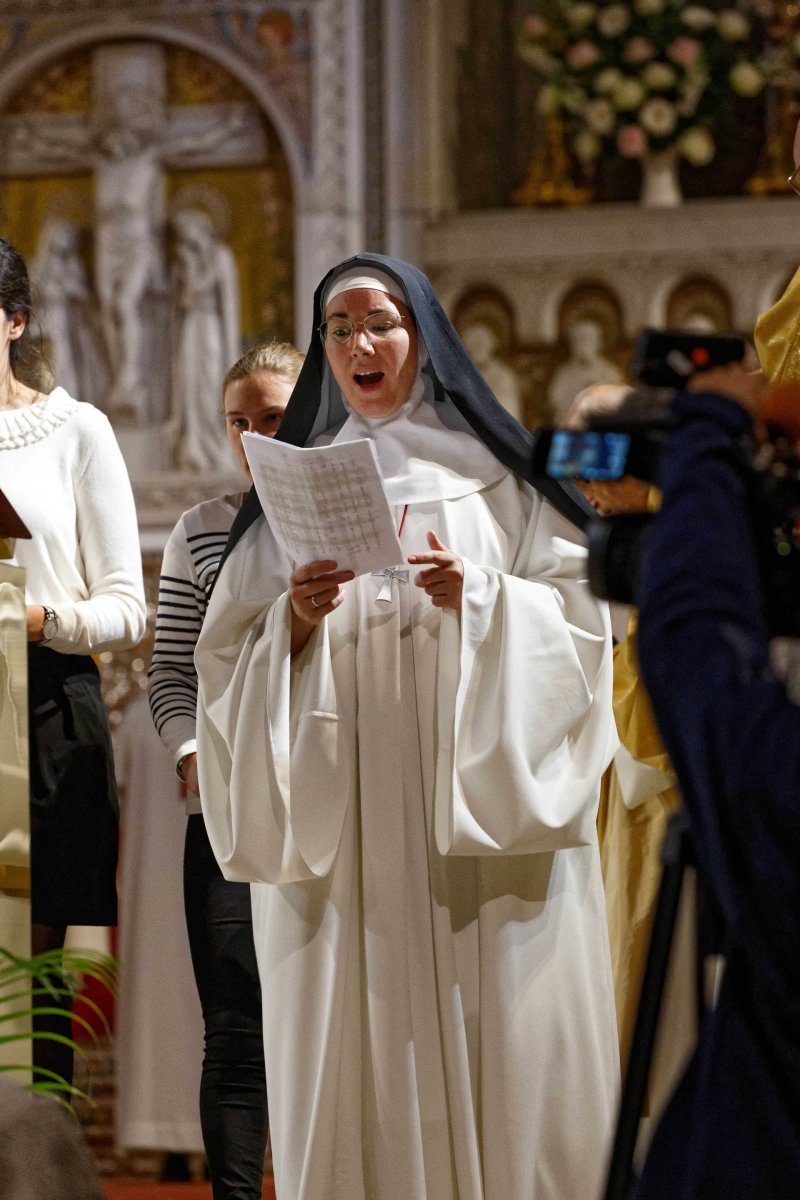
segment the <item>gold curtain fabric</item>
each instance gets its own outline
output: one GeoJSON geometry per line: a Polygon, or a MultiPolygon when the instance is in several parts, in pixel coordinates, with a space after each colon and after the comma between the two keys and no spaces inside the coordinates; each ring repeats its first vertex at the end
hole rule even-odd
{"type": "Polygon", "coordinates": [[[755,342],[761,366],[771,384],[775,384],[800,380],[800,269],[798,269],[785,291],[775,304],[758,317],[755,329],[755,342]]]}
{"type": "MultiPolygon", "coordinates": [[[[671,786],[628,808],[619,782],[617,766],[612,762],[603,779],[598,820],[598,828],[606,899],[623,1079],[627,1064],[651,930],[652,919],[661,876],[660,851],[667,823],[681,803],[677,787],[671,786]]],[[[631,621],[627,639],[615,648],[613,705],[618,734],[623,747],[636,762],[675,779],[660,737],[652,708],[639,674],[635,640],[635,620],[631,621]]]]}

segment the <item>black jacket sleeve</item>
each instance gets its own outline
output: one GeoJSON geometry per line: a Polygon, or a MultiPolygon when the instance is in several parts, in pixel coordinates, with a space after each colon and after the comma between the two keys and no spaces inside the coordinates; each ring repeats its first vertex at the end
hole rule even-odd
{"type": "Polygon", "coordinates": [[[750,457],[746,445],[751,420],[742,408],[722,395],[686,393],[674,402],[679,425],[667,448],[662,472],[663,504],[648,541],[641,577],[639,645],[643,675],[687,805],[699,867],[717,900],[729,929],[765,983],[800,979],[799,958],[792,950],[800,923],[800,713],[770,669],[768,633],[763,610],[747,490],[750,457]]]}

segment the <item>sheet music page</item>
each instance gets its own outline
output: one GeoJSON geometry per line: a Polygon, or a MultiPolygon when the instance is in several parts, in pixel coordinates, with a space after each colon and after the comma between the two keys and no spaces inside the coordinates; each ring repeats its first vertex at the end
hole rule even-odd
{"type": "Polygon", "coordinates": [[[323,559],[335,559],[339,569],[351,569],[356,576],[402,563],[404,557],[385,492],[373,443],[367,439],[315,447],[298,447],[247,431],[241,436],[256,490],[268,522],[277,540],[297,565],[323,559]]]}

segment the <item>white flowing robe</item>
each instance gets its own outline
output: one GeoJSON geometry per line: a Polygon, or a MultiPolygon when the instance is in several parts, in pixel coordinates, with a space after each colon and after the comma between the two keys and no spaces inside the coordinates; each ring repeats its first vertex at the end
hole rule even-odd
{"type": "Polygon", "coordinates": [[[426,551],[429,528],[465,560],[463,611],[439,610],[413,581],[392,580],[392,604],[375,603],[381,580],[366,575],[344,586],[345,600],[290,660],[289,563],[262,519],[251,526],[220,573],[197,649],[200,694],[198,733],[201,794],[211,841],[227,878],[252,882],[254,930],[264,1001],[265,1044],[275,1177],[279,1200],[598,1200],[604,1177],[618,1089],[617,1036],[595,820],[600,777],[616,746],[611,709],[611,659],[607,609],[591,596],[585,582],[585,551],[562,516],[509,474],[456,499],[409,505],[401,539],[405,554],[426,551]]]}

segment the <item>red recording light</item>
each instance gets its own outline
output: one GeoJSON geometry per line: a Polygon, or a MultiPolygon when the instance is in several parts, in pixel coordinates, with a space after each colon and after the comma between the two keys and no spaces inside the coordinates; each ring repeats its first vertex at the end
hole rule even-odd
{"type": "Polygon", "coordinates": [[[710,361],[710,352],[704,347],[700,346],[693,349],[690,356],[693,363],[696,367],[701,368],[708,365],[710,361]]]}

